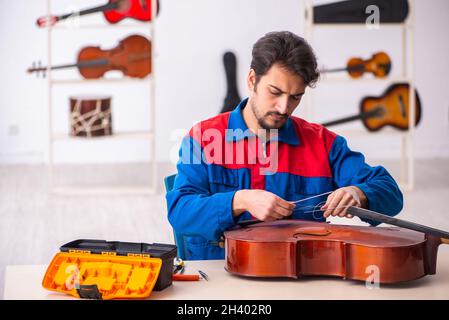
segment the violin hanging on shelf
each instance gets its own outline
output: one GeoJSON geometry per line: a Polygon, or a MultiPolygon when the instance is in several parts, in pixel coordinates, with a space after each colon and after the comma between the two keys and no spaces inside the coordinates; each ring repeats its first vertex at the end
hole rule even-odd
{"type": "MultiPolygon", "coordinates": [[[[40,27],[54,26],[58,22],[66,19],[98,12],[102,12],[105,18],[109,23],[114,24],[126,18],[132,18],[141,21],[152,21],[152,5],[151,0],[109,0],[107,4],[87,9],[82,10],[78,12],[73,12],[61,15],[56,15],[44,16],[37,19],[36,24],[40,27]]],[[[159,1],[157,0],[156,6],[157,10],[156,14],[159,14],[159,1]]]]}
{"type": "Polygon", "coordinates": [[[376,53],[369,59],[364,60],[360,58],[351,58],[347,63],[346,67],[341,68],[329,69],[324,69],[319,72],[324,73],[331,73],[336,72],[347,71],[350,77],[355,78],[353,79],[359,78],[366,73],[372,73],[376,77],[382,78],[387,76],[390,73],[392,65],[390,58],[384,51],[376,53]]]}
{"type": "Polygon", "coordinates": [[[373,211],[349,206],[348,213],[361,218],[387,223],[399,227],[376,227],[345,225],[335,225],[323,222],[289,219],[279,220],[272,222],[252,222],[224,232],[226,260],[225,269],[232,274],[249,277],[283,277],[298,278],[304,276],[333,276],[362,281],[367,281],[371,275],[376,276],[378,283],[397,283],[416,279],[436,273],[436,267],[438,248],[441,243],[449,244],[449,232],[390,217],[373,211]]]}
{"type": "MultiPolygon", "coordinates": [[[[323,123],[323,126],[328,127],[357,120],[362,120],[363,125],[370,131],[377,131],[388,125],[400,130],[407,130],[409,127],[409,121],[410,105],[409,98],[410,86],[406,83],[398,83],[392,85],[386,90],[382,96],[378,97],[373,97],[369,96],[364,98],[360,103],[360,110],[359,114],[354,115],[339,119],[323,123]]],[[[415,89],[415,125],[418,125],[421,117],[421,104],[419,96],[415,89]]]]}
{"type": "Polygon", "coordinates": [[[102,77],[107,72],[113,70],[119,70],[126,76],[138,78],[143,78],[151,73],[151,42],[145,37],[138,35],[131,35],[120,41],[116,47],[108,50],[104,50],[97,46],[90,46],[82,48],[79,52],[77,62],[73,64],[68,64],[48,67],[43,67],[39,64],[33,63],[33,66],[26,71],[29,73],[45,74],[47,69],[54,70],[76,67],[84,78],[89,79],[97,79],[102,77]]]}

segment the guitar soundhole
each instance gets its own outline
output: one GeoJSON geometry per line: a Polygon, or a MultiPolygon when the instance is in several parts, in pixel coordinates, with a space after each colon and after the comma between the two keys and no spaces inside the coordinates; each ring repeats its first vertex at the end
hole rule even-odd
{"type": "Polygon", "coordinates": [[[398,95],[399,104],[400,106],[401,114],[405,119],[406,117],[405,103],[403,98],[402,95],[398,95]]]}

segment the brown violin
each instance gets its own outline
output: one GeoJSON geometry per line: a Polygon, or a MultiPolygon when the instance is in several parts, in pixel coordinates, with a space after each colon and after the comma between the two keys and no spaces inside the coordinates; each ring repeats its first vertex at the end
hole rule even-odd
{"type": "Polygon", "coordinates": [[[375,274],[378,283],[397,283],[416,279],[436,273],[436,266],[438,246],[442,243],[449,244],[449,233],[410,222],[390,217],[365,209],[350,207],[348,213],[359,217],[392,224],[401,227],[378,227],[334,225],[328,223],[299,220],[279,220],[272,222],[252,222],[225,232],[226,270],[237,275],[251,277],[283,277],[298,278],[304,276],[333,276],[356,280],[365,281],[375,274]]]}
{"type": "Polygon", "coordinates": [[[351,78],[359,78],[366,73],[370,73],[377,77],[381,78],[385,77],[390,73],[392,65],[390,58],[384,51],[376,53],[369,59],[364,60],[358,57],[350,59],[347,63],[346,67],[341,68],[329,69],[324,69],[319,72],[326,73],[331,73],[336,72],[347,71],[351,78]]]}
{"type": "Polygon", "coordinates": [[[97,46],[88,46],[81,49],[78,54],[78,58],[76,63],[49,67],[43,67],[34,63],[32,67],[27,70],[30,73],[44,74],[48,69],[53,70],[63,69],[75,67],[78,68],[80,74],[87,79],[97,79],[103,77],[106,72],[113,70],[119,70],[126,76],[138,78],[143,78],[151,73],[151,42],[145,37],[138,35],[131,35],[120,41],[116,47],[108,50],[104,50],[97,46]]]}

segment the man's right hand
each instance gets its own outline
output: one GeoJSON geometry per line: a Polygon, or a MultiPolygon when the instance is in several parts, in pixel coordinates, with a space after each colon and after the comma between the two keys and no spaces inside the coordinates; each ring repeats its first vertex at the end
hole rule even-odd
{"type": "Polygon", "coordinates": [[[234,218],[246,211],[250,212],[252,216],[262,221],[273,221],[292,215],[295,204],[289,202],[268,191],[256,189],[255,190],[246,189],[237,191],[234,196],[232,206],[234,218]]]}

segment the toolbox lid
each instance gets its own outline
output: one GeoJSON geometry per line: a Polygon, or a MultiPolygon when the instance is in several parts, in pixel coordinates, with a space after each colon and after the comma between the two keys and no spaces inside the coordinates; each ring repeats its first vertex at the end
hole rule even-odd
{"type": "Polygon", "coordinates": [[[175,258],[177,254],[177,249],[176,245],[164,244],[156,243],[152,244],[144,243],[136,243],[100,240],[84,239],[80,239],[68,243],[60,247],[61,252],[87,252],[97,254],[110,254],[132,256],[148,256],[162,259],[162,260],[175,258]]]}

